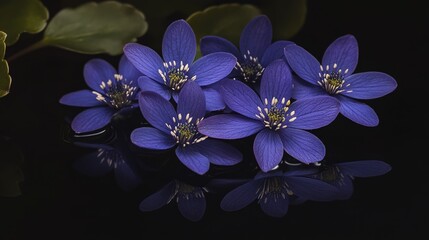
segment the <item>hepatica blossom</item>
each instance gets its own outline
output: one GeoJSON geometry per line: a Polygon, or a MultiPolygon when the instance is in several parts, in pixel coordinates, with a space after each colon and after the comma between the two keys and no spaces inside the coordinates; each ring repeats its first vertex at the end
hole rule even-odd
{"type": "Polygon", "coordinates": [[[226,53],[214,53],[203,57],[194,62],[197,46],[194,32],[187,22],[183,20],[178,20],[169,25],[165,33],[162,44],[162,58],[151,48],[135,43],[128,43],[124,48],[124,52],[137,69],[138,69],[147,76],[140,79],[139,84],[142,91],[151,91],[160,94],[164,99],[168,100],[173,96],[176,101],[179,92],[187,82],[195,81],[199,85],[203,87],[204,94],[207,103],[206,106],[208,111],[223,109],[223,102],[218,92],[209,86],[215,83],[227,76],[235,66],[236,59],[232,54],[226,53]]]}
{"type": "Polygon", "coordinates": [[[272,24],[267,16],[262,15],[254,18],[247,24],[241,33],[239,45],[239,50],[229,41],[223,38],[215,36],[206,36],[201,39],[200,47],[203,55],[205,55],[216,52],[228,52],[234,55],[237,59],[236,65],[229,77],[250,84],[259,84],[263,72],[270,62],[283,57],[283,49],[293,43],[291,42],[282,40],[271,43],[272,39],[272,24]]]}
{"type": "Polygon", "coordinates": [[[85,64],[84,71],[84,78],[86,83],[92,90],[82,90],[66,94],[60,99],[60,103],[65,105],[81,107],[89,107],[89,109],[85,110],[77,115],[72,121],[71,126],[75,132],[80,133],[94,131],[106,126],[110,121],[114,114],[122,110],[132,107],[138,91],[139,91],[137,80],[142,74],[129,62],[127,58],[123,55],[119,64],[119,72],[116,71],[113,66],[106,61],[101,59],[94,59],[85,64]]]}
{"type": "Polygon", "coordinates": [[[332,122],[337,117],[339,104],[335,98],[324,96],[299,100],[291,104],[292,86],[290,70],[283,60],[276,60],[266,68],[262,77],[259,96],[247,85],[239,81],[225,81],[222,87],[222,93],[227,106],[237,113],[216,115],[203,120],[198,126],[199,132],[213,138],[228,139],[238,139],[258,133],[254,141],[253,150],[260,168],[266,172],[274,168],[282,159],[284,150],[293,157],[304,163],[310,163],[322,160],[325,154],[325,148],[322,142],[314,135],[304,130],[320,128],[332,122]]]}
{"type": "Polygon", "coordinates": [[[397,85],[396,81],[390,76],[384,73],[378,72],[366,72],[353,74],[358,62],[358,45],[356,39],[351,35],[345,35],[335,40],[326,50],[321,64],[309,53],[301,47],[296,45],[287,46],[284,51],[285,56],[289,64],[295,73],[306,82],[302,82],[298,80],[295,82],[294,97],[298,99],[304,97],[320,95],[328,95],[336,97],[340,102],[340,110],[341,114],[359,124],[366,126],[376,126],[379,122],[378,116],[372,108],[365,104],[356,100],[363,99],[371,99],[381,97],[393,91],[397,85]]]}
{"type": "Polygon", "coordinates": [[[210,163],[221,165],[232,165],[241,161],[242,157],[241,153],[230,145],[218,140],[210,139],[205,135],[198,131],[198,124],[203,120],[205,113],[205,101],[203,92],[196,82],[189,82],[183,88],[179,95],[176,111],[170,102],[166,100],[158,94],[151,92],[143,92],[139,97],[139,102],[141,111],[146,120],[154,127],[144,127],[136,129],[132,132],[131,137],[132,142],[138,146],[145,148],[162,150],[171,148],[177,145],[175,152],[180,161],[191,170],[199,174],[205,174],[209,169],[210,163]]]}

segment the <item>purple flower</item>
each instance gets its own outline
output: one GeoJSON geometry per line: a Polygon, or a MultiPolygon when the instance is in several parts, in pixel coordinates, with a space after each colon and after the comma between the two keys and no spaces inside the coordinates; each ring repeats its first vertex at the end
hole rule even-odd
{"type": "Polygon", "coordinates": [[[226,211],[237,211],[247,206],[256,200],[263,212],[272,217],[283,217],[287,213],[289,205],[294,199],[301,198],[308,200],[315,200],[324,199],[331,195],[335,192],[336,188],[320,180],[301,176],[305,171],[300,170],[283,172],[277,170],[266,173],[261,172],[254,177],[255,178],[238,187],[226,194],[221,202],[221,208],[226,211]]]}
{"type": "Polygon", "coordinates": [[[273,61],[283,57],[283,49],[293,43],[288,41],[277,41],[271,44],[272,38],[272,26],[268,17],[264,15],[253,18],[246,26],[241,33],[239,45],[240,50],[229,41],[223,38],[215,36],[206,36],[202,38],[200,46],[202,54],[205,55],[217,52],[228,52],[233,54],[237,59],[236,67],[228,77],[239,80],[246,83],[259,84],[260,79],[265,68],[267,66],[273,61]]]}
{"type": "Polygon", "coordinates": [[[213,84],[227,76],[235,66],[236,58],[232,55],[228,53],[214,53],[203,57],[194,62],[196,51],[196,41],[194,32],[187,22],[183,20],[179,20],[172,23],[167,29],[164,35],[162,46],[163,59],[151,48],[135,43],[128,43],[124,48],[124,52],[137,69],[138,69],[148,77],[139,78],[139,85],[142,91],[151,91],[160,94],[164,99],[169,100],[172,96],[177,101],[178,94],[184,85],[188,82],[194,81],[203,87],[204,94],[207,104],[207,110],[211,111],[215,110],[219,110],[223,108],[223,103],[218,92],[208,86],[213,84]]]}
{"type": "Polygon", "coordinates": [[[201,220],[204,215],[206,208],[205,192],[208,192],[205,188],[197,186],[193,186],[178,180],[174,180],[166,185],[161,189],[157,192],[149,196],[142,201],[139,206],[139,209],[144,212],[154,211],[170,203],[174,199],[176,200],[179,210],[182,216],[191,221],[197,221],[201,220]]]}
{"type": "Polygon", "coordinates": [[[311,176],[314,178],[319,179],[336,187],[337,189],[336,193],[326,197],[329,197],[325,201],[336,200],[342,200],[349,199],[353,192],[353,181],[355,177],[372,177],[386,174],[388,172],[391,170],[391,166],[383,161],[373,160],[366,160],[362,161],[344,162],[331,165],[323,166],[323,170],[316,174],[311,176]]]}
{"type": "Polygon", "coordinates": [[[314,135],[304,130],[316,129],[325,126],[334,120],[338,113],[338,102],[335,98],[324,96],[299,100],[291,104],[290,100],[292,87],[290,70],[283,60],[276,60],[267,67],[261,79],[260,97],[247,85],[239,81],[225,81],[222,90],[225,101],[229,108],[237,113],[216,115],[206,119],[199,124],[198,128],[201,133],[213,138],[228,139],[240,139],[257,133],[253,146],[255,156],[260,168],[266,172],[274,168],[282,159],[284,150],[293,157],[304,163],[310,163],[322,160],[325,154],[325,148],[322,142],[314,135]]]}
{"type": "Polygon", "coordinates": [[[294,98],[298,99],[310,96],[323,95],[328,95],[336,97],[340,102],[340,111],[342,115],[359,124],[366,126],[377,126],[379,122],[378,116],[372,108],[367,105],[356,100],[357,99],[371,99],[381,97],[393,91],[397,86],[396,81],[390,76],[384,73],[378,72],[367,72],[352,74],[355,70],[358,60],[358,45],[356,39],[351,35],[345,35],[335,40],[327,49],[324,54],[321,64],[309,53],[301,47],[295,45],[291,45],[285,48],[284,54],[289,64],[295,73],[305,81],[298,80],[294,82],[294,98]]]}
{"type": "Polygon", "coordinates": [[[123,54],[119,64],[119,74],[107,61],[100,59],[93,59],[86,63],[84,67],[84,78],[87,85],[93,90],[82,90],[70,93],[65,95],[60,99],[60,103],[65,105],[81,107],[91,107],[77,115],[73,120],[71,124],[72,129],[78,133],[89,132],[97,130],[107,125],[110,121],[113,115],[121,110],[132,107],[138,91],[137,78],[142,75],[129,61],[123,54]]]}
{"type": "Polygon", "coordinates": [[[208,137],[200,133],[197,128],[205,113],[205,103],[204,94],[200,87],[194,82],[189,82],[183,88],[179,95],[177,107],[177,113],[171,103],[156,93],[150,92],[142,92],[139,98],[140,109],[145,119],[155,128],[149,127],[144,127],[136,129],[132,132],[131,137],[132,142],[138,146],[145,148],[162,150],[171,148],[177,145],[175,152],[180,161],[191,170],[201,175],[208,171],[210,163],[218,165],[233,165],[241,161],[242,157],[241,153],[230,145],[218,140],[208,139],[208,137]]]}

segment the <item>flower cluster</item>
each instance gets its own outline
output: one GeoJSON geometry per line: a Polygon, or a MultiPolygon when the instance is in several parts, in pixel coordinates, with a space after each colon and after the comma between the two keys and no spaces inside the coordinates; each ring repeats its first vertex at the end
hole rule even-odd
{"type": "MultiPolygon", "coordinates": [[[[138,106],[143,117],[151,126],[142,126],[132,131],[130,138],[133,144],[144,149],[165,150],[174,148],[175,154],[180,162],[195,173],[202,175],[208,172],[211,164],[223,166],[235,165],[242,161],[244,155],[229,141],[255,136],[253,143],[253,154],[261,172],[269,173],[279,165],[286,154],[307,165],[323,161],[326,151],[323,142],[310,131],[326,126],[335,120],[339,113],[356,123],[366,126],[377,126],[380,120],[374,110],[366,104],[359,101],[381,97],[393,91],[397,85],[395,80],[385,73],[375,72],[355,73],[358,57],[357,40],[351,35],[343,36],[335,40],[327,49],[320,63],[309,53],[297,44],[287,41],[272,42],[272,29],[270,21],[266,16],[258,16],[248,23],[242,32],[238,48],[228,40],[215,36],[206,36],[199,41],[202,57],[196,60],[197,41],[191,26],[184,20],[175,21],[166,30],[162,43],[162,56],[149,47],[136,43],[129,43],[125,45],[118,72],[106,61],[99,59],[90,60],[84,67],[84,78],[91,90],[83,90],[67,94],[59,101],[66,105],[90,108],[80,113],[72,120],[71,127],[77,133],[86,133],[96,131],[108,125],[113,116],[138,106]]],[[[274,182],[258,180],[262,184],[278,184],[279,180],[293,181],[295,176],[273,174],[274,182]]],[[[294,191],[286,187],[282,195],[294,191]]],[[[176,188],[181,189],[186,185],[175,183],[176,188]]],[[[261,190],[260,195],[262,199],[265,193],[261,190]]],[[[318,181],[316,174],[312,181],[318,181]]]]}

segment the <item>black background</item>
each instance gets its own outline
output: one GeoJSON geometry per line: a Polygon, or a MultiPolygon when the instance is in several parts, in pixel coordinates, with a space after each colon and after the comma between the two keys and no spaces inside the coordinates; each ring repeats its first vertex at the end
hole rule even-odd
{"type": "MultiPolygon", "coordinates": [[[[83,55],[52,48],[39,50],[10,63],[13,82],[11,93],[0,101],[0,133],[11,138],[12,142],[21,149],[24,156],[21,166],[25,179],[22,185],[22,196],[14,198],[0,198],[0,238],[11,239],[142,239],[154,234],[159,237],[168,236],[206,239],[236,237],[243,239],[254,237],[258,239],[308,239],[313,237],[336,239],[391,239],[395,237],[415,237],[428,224],[427,209],[427,155],[422,154],[426,148],[428,133],[428,122],[426,102],[428,74],[428,24],[429,10],[414,1],[308,1],[308,12],[306,22],[300,32],[291,40],[301,45],[320,59],[326,47],[339,36],[351,33],[358,39],[360,51],[359,62],[356,72],[379,71],[392,75],[398,81],[398,89],[383,98],[367,101],[379,114],[380,126],[373,128],[360,126],[340,116],[332,125],[314,132],[326,143],[327,158],[342,161],[374,159],[382,160],[392,165],[392,171],[384,176],[355,180],[355,193],[350,200],[325,203],[309,202],[299,206],[292,206],[285,217],[278,219],[265,216],[256,204],[235,213],[225,213],[218,208],[222,195],[207,195],[208,208],[202,221],[194,223],[182,218],[174,203],[152,213],[141,213],[138,209],[139,201],[165,183],[144,182],[142,186],[131,192],[124,192],[115,185],[112,174],[102,178],[85,177],[72,169],[73,160],[88,152],[64,142],[61,137],[67,129],[66,117],[69,109],[59,105],[58,100],[63,94],[85,87],[82,75],[83,64],[94,56],[83,55]]],[[[8,50],[8,56],[32,42],[37,36],[23,35],[19,43],[8,50]]],[[[51,17],[63,6],[55,1],[43,1],[49,9],[51,17]]],[[[100,54],[115,66],[120,58],[100,54]]]]}

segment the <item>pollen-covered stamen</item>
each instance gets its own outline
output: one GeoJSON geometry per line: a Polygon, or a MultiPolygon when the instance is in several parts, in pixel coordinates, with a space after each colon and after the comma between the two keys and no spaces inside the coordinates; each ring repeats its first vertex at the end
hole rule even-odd
{"type": "Polygon", "coordinates": [[[264,69],[260,63],[258,57],[253,57],[248,49],[247,54],[243,55],[244,60],[241,62],[237,62],[235,68],[236,69],[240,71],[242,79],[239,79],[244,82],[255,83],[260,79],[263,73],[264,69]]]}
{"type": "Polygon", "coordinates": [[[196,79],[196,75],[192,76],[193,77],[188,76],[189,66],[189,64],[185,64],[181,60],[179,64],[175,61],[171,61],[169,62],[165,62],[164,65],[164,69],[158,69],[158,73],[159,73],[163,80],[165,85],[169,87],[174,91],[176,91],[180,90],[187,81],[190,80],[192,81],[196,79]]]}
{"type": "Polygon", "coordinates": [[[115,109],[119,109],[123,107],[131,104],[137,91],[137,87],[132,86],[132,81],[129,82],[125,81],[123,76],[119,74],[115,74],[113,80],[110,79],[105,82],[103,81],[101,82],[100,87],[103,90],[104,94],[95,91],[91,92],[96,95],[96,100],[104,102],[115,109]]]}
{"type": "Polygon", "coordinates": [[[208,191],[204,188],[196,186],[194,186],[184,183],[185,182],[176,181],[176,191],[177,196],[176,200],[178,203],[179,199],[184,199],[188,200],[194,198],[204,198],[204,191],[206,192],[208,191]]]}
{"type": "Polygon", "coordinates": [[[208,138],[208,136],[205,136],[198,132],[197,126],[204,118],[199,118],[194,121],[190,114],[182,115],[180,112],[177,116],[172,118],[174,126],[169,125],[171,124],[166,123],[167,128],[171,129],[170,134],[176,139],[176,143],[182,145],[184,148],[188,145],[198,143],[208,138]]]}
{"type": "MultiPolygon", "coordinates": [[[[258,106],[257,108],[259,113],[254,115],[258,118],[262,120],[264,124],[264,126],[274,130],[278,130],[282,128],[286,128],[287,126],[285,122],[286,121],[286,117],[290,115],[293,116],[295,112],[288,113],[290,102],[290,100],[285,101],[287,100],[283,97],[280,102],[276,97],[274,97],[269,101],[266,97],[264,100],[264,107],[262,108],[258,106]]],[[[295,120],[296,116],[289,119],[289,123],[295,120]]]]}
{"type": "Polygon", "coordinates": [[[345,84],[345,74],[347,74],[349,70],[350,69],[346,69],[343,73],[342,69],[338,69],[338,64],[334,63],[330,71],[330,65],[326,65],[326,66],[325,70],[321,64],[320,68],[321,72],[319,74],[319,79],[318,84],[324,88],[329,94],[337,94],[345,91],[345,92],[349,93],[353,91],[351,90],[347,90],[345,89],[351,85],[349,84],[345,84]]]}
{"type": "Polygon", "coordinates": [[[289,194],[289,196],[293,195],[293,194],[284,178],[280,177],[269,177],[265,178],[263,183],[256,191],[258,202],[264,201],[265,204],[268,200],[269,197],[275,201],[276,201],[281,198],[281,199],[285,199],[289,194]]]}

